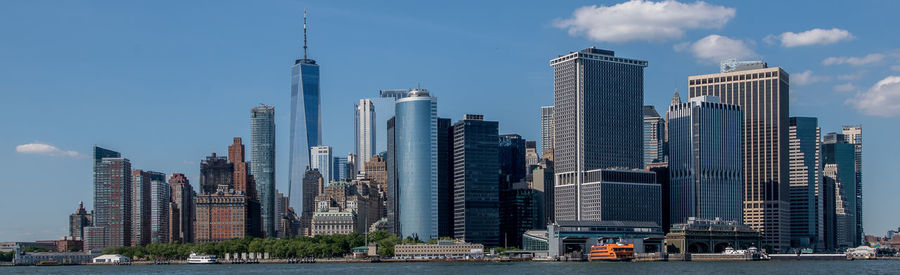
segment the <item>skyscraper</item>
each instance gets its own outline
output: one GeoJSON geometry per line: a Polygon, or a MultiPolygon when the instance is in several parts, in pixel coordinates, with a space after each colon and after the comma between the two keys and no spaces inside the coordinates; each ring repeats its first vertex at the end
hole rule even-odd
{"type": "MultiPolygon", "coordinates": [[[[483,121],[483,115],[466,114],[463,120],[457,122],[453,125],[454,199],[454,237],[469,242],[483,244],[488,247],[495,247],[499,245],[499,194],[499,185],[497,172],[500,168],[498,148],[498,121],[483,121]]],[[[523,149],[521,164],[524,172],[524,150],[523,149]]],[[[521,148],[524,149],[524,140],[522,140],[521,148]]]]}
{"type": "Polygon", "coordinates": [[[742,188],[743,190],[742,125],[743,115],[740,106],[720,103],[719,98],[712,96],[692,97],[689,102],[670,106],[667,114],[669,126],[669,143],[670,147],[668,165],[671,197],[669,209],[672,224],[686,223],[690,217],[710,220],[718,218],[728,221],[741,222],[743,214],[742,188]]]}
{"type": "Polygon", "coordinates": [[[243,192],[252,200],[257,200],[256,190],[254,178],[250,172],[250,166],[245,157],[245,149],[240,137],[234,137],[232,145],[228,146],[228,160],[232,165],[234,169],[233,178],[232,182],[235,190],[243,192]]]}
{"type": "Polygon", "coordinates": [[[825,177],[832,180],[834,184],[834,232],[835,248],[846,248],[858,246],[856,219],[857,190],[856,185],[856,145],[850,143],[846,135],[837,133],[829,133],[824,138],[822,149],[823,164],[832,166],[834,171],[825,171],[825,177]]]}
{"type": "Polygon", "coordinates": [[[541,153],[546,158],[548,154],[552,155],[554,133],[553,135],[553,106],[541,106],[541,153]]]}
{"type": "Polygon", "coordinates": [[[87,212],[83,206],[83,202],[79,202],[79,206],[74,213],[69,216],[69,234],[73,239],[80,240],[84,240],[84,227],[91,227],[92,215],[87,212]]]}
{"type": "Polygon", "coordinates": [[[315,197],[319,195],[319,186],[324,184],[322,174],[317,170],[309,170],[304,174],[303,183],[303,189],[304,191],[302,200],[304,204],[301,209],[300,220],[301,218],[301,230],[306,229],[308,232],[301,232],[301,234],[310,234],[311,223],[315,210],[315,197]]]}
{"type": "Polygon", "coordinates": [[[346,181],[350,180],[350,176],[348,172],[348,162],[346,157],[339,157],[335,156],[337,157],[333,157],[332,173],[333,175],[332,179],[336,181],[346,181]]]}
{"type": "Polygon", "coordinates": [[[402,237],[414,236],[424,240],[438,237],[438,185],[437,132],[437,99],[431,96],[427,90],[421,89],[415,89],[410,91],[407,97],[397,100],[395,107],[395,146],[397,189],[397,197],[400,232],[402,237]]]}
{"type": "Polygon", "coordinates": [[[178,223],[178,232],[170,232],[178,238],[170,238],[170,242],[185,243],[194,243],[194,230],[195,206],[194,199],[196,195],[193,187],[185,175],[181,173],[173,173],[169,179],[170,192],[172,200],[178,213],[175,215],[178,219],[174,221],[178,223]]]}
{"type": "Polygon", "coordinates": [[[790,235],[789,190],[789,75],[780,67],[770,68],[763,62],[724,62],[722,72],[715,74],[689,76],[689,89],[690,97],[709,95],[720,97],[723,103],[742,106],[744,113],[744,153],[744,223],[763,234],[763,246],[771,251],[785,251],[789,246],[790,235]]]}
{"type": "Polygon", "coordinates": [[[140,170],[132,170],[132,221],[131,246],[144,246],[150,243],[151,239],[152,201],[151,186],[152,188],[151,175],[149,172],[140,170]]]}
{"type": "Polygon", "coordinates": [[[500,184],[504,188],[508,188],[513,183],[521,181],[526,175],[526,158],[525,149],[526,141],[519,134],[507,134],[499,136],[498,154],[499,168],[501,180],[500,184]]]}
{"type": "MultiPolygon", "coordinates": [[[[257,189],[257,193],[260,203],[262,226],[262,232],[267,237],[277,237],[276,230],[278,219],[275,214],[275,131],[274,106],[260,105],[251,109],[251,173],[254,177],[257,189]]],[[[303,151],[306,152],[309,148],[304,146],[303,151]]],[[[308,161],[307,157],[303,158],[308,161]]],[[[299,202],[299,194],[297,197],[299,202]]]]}
{"type": "Polygon", "coordinates": [[[386,210],[387,226],[388,232],[396,235],[400,235],[399,214],[399,186],[397,162],[396,125],[396,116],[387,120],[386,130],[387,134],[386,141],[387,152],[385,161],[387,170],[386,185],[386,200],[385,204],[386,210]]]}
{"type": "Polygon", "coordinates": [[[166,181],[166,176],[164,173],[149,171],[147,172],[150,173],[151,187],[151,243],[169,243],[169,222],[170,188],[166,181]]]}
{"type": "MultiPolygon", "coordinates": [[[[321,109],[319,79],[319,66],[314,59],[309,59],[307,54],[306,15],[304,11],[304,55],[302,59],[297,59],[291,69],[291,120],[288,199],[291,207],[298,210],[302,208],[302,178],[310,163],[309,149],[313,146],[322,145],[321,109]]],[[[265,232],[276,227],[273,221],[267,222],[263,214],[265,232]]],[[[263,202],[263,210],[267,209],[266,202],[263,202]]]]}
{"type": "Polygon", "coordinates": [[[848,142],[855,145],[856,185],[856,201],[854,206],[855,208],[856,220],[855,222],[857,238],[856,243],[862,245],[864,236],[863,223],[863,202],[862,198],[863,194],[862,189],[862,139],[862,125],[849,126],[845,125],[842,129],[842,133],[846,136],[848,142]]]}
{"type": "Polygon", "coordinates": [[[359,104],[355,106],[355,152],[358,157],[355,174],[365,173],[366,169],[366,162],[376,153],[376,141],[375,136],[376,124],[375,126],[376,117],[374,104],[371,99],[360,99],[359,104]]]}
{"type": "Polygon", "coordinates": [[[536,141],[526,141],[525,146],[525,160],[526,166],[530,168],[539,164],[540,161],[540,157],[536,147],[536,141]]]}
{"type": "Polygon", "coordinates": [[[314,146],[310,148],[311,162],[310,169],[317,169],[322,177],[323,182],[327,185],[332,181],[332,169],[334,169],[332,166],[332,147],[328,146],[314,146]]]}
{"type": "Polygon", "coordinates": [[[454,236],[455,197],[454,188],[454,141],[453,126],[450,118],[438,118],[437,123],[437,137],[438,144],[437,149],[438,167],[437,171],[438,175],[438,233],[439,237],[450,237],[454,236]]]}
{"type": "Polygon", "coordinates": [[[798,248],[813,248],[817,250],[825,249],[823,239],[824,234],[822,176],[821,165],[821,131],[817,123],[817,117],[791,117],[789,133],[790,167],[791,233],[791,247],[798,248]]]}
{"type": "Polygon", "coordinates": [[[95,161],[94,176],[94,221],[92,226],[85,229],[85,250],[100,249],[123,246],[130,246],[132,230],[132,174],[130,160],[120,157],[120,153],[94,146],[95,161]]]}
{"type": "Polygon", "coordinates": [[[234,168],[233,163],[229,162],[226,156],[217,156],[215,152],[214,152],[204,160],[201,161],[200,178],[200,192],[203,194],[211,194],[216,193],[219,185],[225,185],[230,189],[234,188],[233,182],[234,178],[234,168]]]}
{"type": "Polygon", "coordinates": [[[654,106],[650,105],[648,106],[643,106],[643,147],[644,153],[643,160],[645,164],[664,161],[664,149],[666,121],[659,115],[654,106]]]}
{"type": "Polygon", "coordinates": [[[660,186],[656,182],[655,173],[637,170],[643,167],[642,117],[643,95],[643,70],[647,65],[647,61],[616,57],[613,51],[591,48],[553,58],[549,63],[554,70],[553,151],[555,178],[555,217],[557,221],[646,221],[660,224],[660,186]]]}

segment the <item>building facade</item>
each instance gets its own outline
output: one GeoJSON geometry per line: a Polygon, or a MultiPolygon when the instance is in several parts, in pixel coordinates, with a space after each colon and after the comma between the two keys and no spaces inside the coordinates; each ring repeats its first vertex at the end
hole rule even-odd
{"type": "Polygon", "coordinates": [[[790,245],[789,168],[789,74],[779,67],[769,68],[764,62],[725,62],[721,73],[713,74],[689,76],[690,97],[694,97],[707,95],[720,97],[723,103],[742,106],[744,113],[744,129],[743,133],[744,147],[744,223],[763,233],[763,247],[771,251],[786,251],[790,245]]]}
{"type": "MultiPolygon", "coordinates": [[[[259,198],[260,203],[262,226],[262,233],[267,237],[273,237],[278,235],[276,233],[275,198],[275,129],[274,106],[261,105],[251,109],[251,174],[253,175],[257,190],[256,193],[259,198]]],[[[308,146],[302,148],[303,154],[302,160],[304,165],[308,162],[308,146]]],[[[316,84],[316,94],[318,89],[316,84]]],[[[316,73],[316,82],[318,78],[316,73]]],[[[292,108],[292,116],[294,112],[292,108]]]]}
{"type": "Polygon", "coordinates": [[[307,170],[303,179],[303,204],[300,213],[301,224],[300,226],[301,230],[304,228],[310,228],[312,218],[315,212],[315,197],[318,196],[325,183],[321,173],[317,170],[307,170]]]}
{"type": "Polygon", "coordinates": [[[92,250],[123,246],[130,246],[132,230],[132,192],[132,174],[130,161],[123,157],[117,152],[94,146],[94,153],[94,203],[95,211],[93,217],[93,225],[85,229],[85,250],[92,250]]]}
{"type": "MultiPolygon", "coordinates": [[[[453,125],[454,199],[454,234],[455,238],[492,247],[498,246],[500,214],[499,207],[500,186],[498,179],[497,170],[501,171],[498,148],[498,129],[499,123],[495,121],[484,121],[482,115],[468,115],[462,120],[457,122],[453,125]]],[[[524,165],[524,151],[520,151],[522,159],[520,164],[524,165]]],[[[524,139],[521,144],[524,149],[524,139]]]]}
{"type": "Polygon", "coordinates": [[[710,220],[718,218],[728,221],[742,222],[743,214],[743,151],[742,128],[743,114],[740,106],[721,103],[719,98],[714,96],[704,96],[691,99],[685,103],[670,106],[667,114],[669,126],[669,159],[668,163],[670,187],[670,215],[672,224],[687,222],[690,217],[710,220]]]}
{"type": "Polygon", "coordinates": [[[131,246],[145,246],[151,242],[152,201],[152,186],[151,175],[148,171],[136,170],[132,170],[132,221],[131,246]]]}
{"type": "Polygon", "coordinates": [[[856,220],[855,222],[857,238],[858,239],[857,243],[861,245],[864,238],[863,219],[863,213],[862,166],[862,125],[853,125],[849,126],[845,125],[842,129],[842,133],[846,136],[848,143],[854,144],[855,150],[856,182],[856,191],[855,206],[856,220]]]}
{"type": "Polygon", "coordinates": [[[360,99],[359,104],[355,106],[355,152],[359,159],[359,163],[355,168],[356,170],[354,174],[366,173],[366,163],[376,152],[376,116],[374,104],[371,99],[360,99]]]}
{"type": "Polygon", "coordinates": [[[83,206],[83,202],[79,202],[79,206],[74,213],[69,216],[69,236],[76,240],[84,240],[84,227],[90,227],[92,223],[92,215],[87,212],[83,206]]]}
{"type": "Polygon", "coordinates": [[[332,175],[333,173],[332,179],[335,181],[346,181],[350,180],[350,175],[348,167],[348,161],[346,157],[333,157],[333,161],[332,168],[333,170],[332,175]]]}
{"type": "Polygon", "coordinates": [[[219,185],[225,185],[229,188],[234,188],[233,182],[234,178],[234,168],[232,163],[228,161],[227,156],[217,156],[214,151],[211,155],[206,157],[206,159],[201,161],[200,178],[200,194],[207,194],[216,193],[219,185]]]}
{"type": "Polygon", "coordinates": [[[181,243],[194,243],[194,237],[195,200],[196,194],[193,187],[185,175],[180,173],[173,173],[169,179],[170,192],[172,201],[175,205],[174,209],[170,204],[170,209],[176,210],[175,221],[178,223],[177,230],[172,232],[176,238],[170,238],[170,242],[181,243]]]}
{"type": "Polygon", "coordinates": [[[824,230],[822,177],[821,152],[821,131],[817,122],[817,118],[811,117],[791,117],[789,133],[790,159],[790,188],[791,210],[791,247],[798,248],[812,248],[819,251],[825,248],[823,240],[824,230]]]}
{"type": "Polygon", "coordinates": [[[541,106],[541,154],[545,155],[545,156],[549,154],[552,155],[554,133],[553,130],[553,106],[541,106]]]}
{"type": "MultiPolygon", "coordinates": [[[[296,59],[291,69],[290,153],[289,157],[288,194],[290,206],[299,210],[304,203],[300,198],[303,197],[302,183],[304,175],[310,165],[310,147],[322,145],[322,131],[320,82],[320,69],[315,60],[308,58],[306,51],[306,20],[304,14],[304,56],[300,59],[296,59]]],[[[263,217],[265,230],[268,235],[270,228],[274,232],[275,222],[267,222],[265,213],[263,217]]],[[[263,200],[263,211],[268,210],[267,202],[263,200]]]]}
{"type": "Polygon", "coordinates": [[[397,100],[395,106],[395,117],[394,140],[397,186],[396,191],[399,215],[398,219],[400,228],[399,232],[402,237],[414,236],[424,240],[438,237],[438,170],[437,147],[437,99],[431,96],[427,90],[421,89],[415,89],[410,91],[407,97],[397,100]]]}
{"type": "Polygon", "coordinates": [[[645,164],[665,161],[664,147],[666,121],[659,115],[654,106],[650,105],[648,106],[643,106],[643,160],[645,164]]]}
{"type": "Polygon", "coordinates": [[[499,136],[499,146],[498,150],[499,158],[499,168],[501,180],[501,186],[506,189],[513,183],[521,181],[526,177],[526,141],[519,134],[506,134],[499,136]]]}
{"type": "Polygon", "coordinates": [[[151,179],[151,222],[150,243],[169,243],[169,206],[171,202],[170,188],[166,180],[166,174],[159,172],[149,171],[151,179]]]}
{"type": "Polygon", "coordinates": [[[314,169],[318,170],[321,176],[323,181],[326,185],[333,180],[332,175],[332,169],[334,169],[332,161],[332,146],[313,146],[310,150],[311,162],[310,169],[314,169]]]}
{"type": "Polygon", "coordinates": [[[858,246],[856,219],[856,164],[855,160],[856,146],[850,143],[846,135],[837,133],[829,133],[823,138],[822,153],[822,158],[825,165],[824,176],[833,186],[833,193],[834,199],[828,207],[830,211],[824,214],[832,216],[831,236],[834,246],[828,248],[839,249],[844,249],[858,246]]]}
{"type": "Polygon", "coordinates": [[[249,219],[248,206],[248,198],[244,193],[230,189],[223,185],[215,192],[197,196],[196,201],[196,227],[195,238],[196,242],[200,243],[221,241],[236,238],[242,238],[247,236],[247,224],[249,219]]]}

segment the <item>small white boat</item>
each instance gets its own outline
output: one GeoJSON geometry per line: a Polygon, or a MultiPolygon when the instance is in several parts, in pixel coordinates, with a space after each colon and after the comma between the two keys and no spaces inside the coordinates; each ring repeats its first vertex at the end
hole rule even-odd
{"type": "Polygon", "coordinates": [[[215,255],[200,255],[195,253],[191,253],[187,259],[187,263],[192,264],[213,264],[217,263],[215,255]]]}

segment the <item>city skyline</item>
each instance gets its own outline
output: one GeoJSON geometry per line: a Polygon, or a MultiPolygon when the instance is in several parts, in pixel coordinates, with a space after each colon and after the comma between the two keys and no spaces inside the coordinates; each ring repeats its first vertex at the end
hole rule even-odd
{"type": "MultiPolygon", "coordinates": [[[[785,67],[792,77],[791,116],[817,116],[824,133],[838,131],[843,124],[864,124],[867,130],[865,160],[866,233],[875,234],[896,226],[897,215],[886,211],[890,194],[899,191],[885,171],[889,158],[899,152],[888,142],[896,117],[867,116],[843,102],[856,93],[832,91],[854,87],[862,93],[892,74],[891,64],[897,64],[889,47],[897,38],[878,37],[861,25],[838,19],[808,22],[802,27],[771,26],[763,32],[744,31],[754,11],[763,12],[761,8],[729,3],[710,3],[739,11],[718,29],[691,29],[686,35],[663,42],[621,41],[568,35],[565,28],[557,28],[555,20],[565,21],[585,3],[558,4],[526,26],[543,38],[558,41],[522,47],[520,51],[499,54],[521,59],[507,65],[528,67],[503,74],[501,79],[489,79],[464,72],[448,72],[438,66],[410,71],[400,63],[389,63],[390,69],[406,72],[376,80],[367,77],[355,84],[341,83],[335,75],[344,72],[378,72],[366,63],[398,57],[410,61],[425,53],[385,48],[359,60],[347,60],[340,56],[351,45],[362,45],[368,34],[354,40],[327,34],[350,26],[334,21],[368,9],[383,13],[390,11],[363,5],[346,10],[310,3],[311,55],[322,61],[323,138],[334,148],[335,157],[353,151],[352,118],[346,110],[361,98],[373,98],[380,88],[413,87],[419,80],[439,99],[438,116],[457,118],[464,113],[482,113],[500,122],[500,134],[518,133],[528,140],[540,140],[539,106],[552,105],[552,75],[545,60],[592,45],[622,52],[622,56],[649,61],[643,104],[665,109],[674,88],[687,92],[687,76],[717,72],[718,65],[709,61],[697,62],[690,52],[712,34],[730,37],[760,55],[746,57],[785,67]],[[815,45],[802,48],[768,44],[764,40],[771,33],[784,43],[778,34],[834,27],[848,30],[856,38],[829,45],[815,45]],[[460,77],[471,79],[481,87],[451,83],[460,77]],[[496,104],[496,100],[471,100],[482,95],[490,99],[508,100],[509,104],[496,104]],[[839,115],[826,111],[830,106],[847,109],[839,115]],[[881,54],[881,61],[867,61],[866,55],[881,54]],[[686,67],[676,74],[671,67],[686,67]],[[651,53],[664,48],[663,54],[651,53]]],[[[212,75],[222,65],[204,55],[184,62],[190,70],[209,69],[185,80],[187,70],[164,73],[158,68],[182,62],[165,58],[142,70],[150,73],[149,79],[107,70],[124,65],[83,47],[93,42],[83,41],[52,56],[84,67],[95,75],[81,74],[84,79],[72,81],[65,75],[63,80],[73,84],[81,99],[52,90],[57,88],[35,72],[43,65],[25,64],[40,52],[15,44],[0,47],[22,56],[10,56],[10,65],[21,69],[0,78],[1,87],[11,100],[3,103],[8,116],[24,111],[19,103],[49,103],[48,113],[19,121],[4,121],[5,128],[21,129],[0,138],[0,163],[12,171],[32,171],[38,167],[49,167],[56,172],[29,178],[15,174],[2,184],[21,197],[33,197],[39,192],[48,192],[53,201],[26,214],[45,218],[30,220],[17,213],[2,214],[3,218],[24,221],[20,225],[0,226],[0,240],[57,238],[67,231],[60,221],[71,212],[71,206],[82,200],[92,209],[88,158],[91,143],[124,153],[136,169],[187,174],[198,192],[200,163],[211,151],[225,155],[224,147],[231,136],[250,137],[246,110],[260,102],[277,106],[276,189],[288,193],[288,111],[289,60],[302,54],[300,32],[303,4],[280,4],[276,7],[262,7],[278,16],[259,24],[284,24],[276,35],[285,36],[273,41],[269,35],[261,36],[277,46],[276,54],[253,52],[252,57],[264,56],[265,61],[251,64],[245,82],[212,75]],[[90,98],[111,96],[110,101],[121,105],[103,109],[102,114],[80,108],[90,98]],[[161,129],[166,135],[120,126],[123,118],[97,118],[105,112],[122,112],[125,120],[145,128],[161,129]],[[127,89],[120,96],[112,93],[119,84],[115,77],[143,82],[145,86],[127,89]],[[214,111],[223,115],[219,118],[196,114],[214,111]],[[55,145],[61,153],[39,144],[55,145]],[[115,133],[111,128],[121,128],[123,133],[115,133]],[[124,132],[141,132],[144,137],[124,132]],[[48,94],[59,98],[43,99],[48,94]],[[50,156],[27,153],[44,152],[50,156]]],[[[119,58],[132,57],[139,61],[169,53],[179,57],[181,44],[142,44],[146,38],[124,35],[125,51],[108,53],[119,58]]],[[[412,29],[431,28],[446,31],[461,42],[453,42],[450,48],[487,36],[494,30],[462,32],[486,19],[476,11],[475,21],[458,27],[443,18],[412,29]]],[[[495,47],[522,45],[504,34],[495,39],[452,50],[451,54],[496,55],[495,47]]],[[[242,54],[269,48],[254,44],[238,43],[231,48],[216,51],[215,59],[244,58],[242,54]]],[[[405,15],[381,24],[398,27],[402,21],[425,17],[405,15]]],[[[66,21],[59,19],[33,27],[44,32],[56,32],[47,28],[66,21]]],[[[433,62],[457,68],[463,64],[440,57],[433,62]]],[[[29,202],[15,198],[0,205],[9,208],[29,202]]],[[[110,15],[109,20],[121,20],[133,27],[153,28],[110,15]]],[[[3,30],[11,35],[39,39],[13,30],[3,30]]],[[[120,31],[120,27],[100,28],[99,33],[120,31]]],[[[204,20],[200,18],[176,18],[183,23],[204,20]]],[[[153,8],[136,16],[153,18],[153,8]]],[[[175,32],[166,37],[176,39],[186,32],[175,32]]],[[[84,11],[88,4],[66,7],[84,11]]],[[[231,4],[220,8],[237,13],[231,4]]],[[[25,19],[11,15],[2,21],[25,19]]],[[[414,9],[428,10],[428,6],[412,5],[414,9]]],[[[75,19],[76,26],[91,23],[75,19]]],[[[130,8],[113,6],[101,10],[130,8]]],[[[49,45],[42,50],[60,50],[49,45]]],[[[249,30],[226,23],[237,30],[249,30]]],[[[436,43],[446,41],[432,37],[436,43]]],[[[63,12],[51,10],[50,15],[63,12]]]]}

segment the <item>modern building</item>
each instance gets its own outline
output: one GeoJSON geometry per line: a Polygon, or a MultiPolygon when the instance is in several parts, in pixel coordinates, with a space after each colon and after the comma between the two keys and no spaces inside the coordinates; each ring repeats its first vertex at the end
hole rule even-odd
{"type": "MultiPolygon", "coordinates": [[[[464,118],[453,125],[454,199],[454,227],[453,231],[455,238],[474,243],[479,243],[489,247],[496,247],[500,245],[499,241],[500,203],[499,205],[500,188],[497,171],[503,171],[500,164],[498,148],[498,129],[499,123],[495,121],[484,121],[482,115],[467,114],[464,118]]],[[[522,150],[513,155],[521,155],[521,163],[524,173],[524,140],[520,138],[522,150]]]]}
{"type": "Polygon", "coordinates": [[[170,192],[172,201],[175,207],[170,206],[170,209],[174,209],[178,211],[176,215],[177,231],[172,231],[176,238],[170,238],[170,242],[181,243],[194,243],[194,237],[195,199],[196,195],[193,187],[185,175],[181,173],[173,173],[169,179],[170,192]]]}
{"type": "Polygon", "coordinates": [[[431,96],[426,89],[415,89],[410,91],[407,97],[397,100],[395,106],[395,114],[394,141],[397,187],[396,193],[399,215],[400,236],[405,237],[412,236],[424,240],[438,237],[438,197],[437,118],[437,98],[431,96]]]}
{"type": "Polygon", "coordinates": [[[743,114],[740,106],[721,103],[719,98],[714,96],[692,97],[688,102],[670,106],[667,114],[669,126],[669,158],[668,162],[670,187],[670,215],[672,224],[685,223],[691,218],[711,220],[719,218],[723,220],[741,223],[743,216],[743,154],[742,128],[743,114]]]}
{"type": "Polygon", "coordinates": [[[84,228],[92,226],[92,215],[87,212],[83,206],[83,202],[79,202],[79,206],[74,213],[69,216],[69,234],[73,239],[80,240],[84,240],[84,228]]]}
{"type": "Polygon", "coordinates": [[[751,247],[758,247],[761,241],[761,236],[759,232],[747,226],[735,221],[726,221],[718,219],[701,219],[691,218],[682,223],[677,223],[672,226],[671,231],[666,235],[667,253],[723,253],[726,248],[730,247],[736,250],[745,250],[751,247]]]}
{"type": "Polygon", "coordinates": [[[540,158],[539,154],[536,147],[536,141],[526,141],[525,148],[525,162],[527,167],[532,167],[538,165],[540,158]]]}
{"type": "Polygon", "coordinates": [[[502,188],[507,188],[513,183],[519,182],[525,178],[526,174],[526,141],[519,134],[507,134],[499,136],[499,167],[501,183],[502,188]]]}
{"type": "Polygon", "coordinates": [[[649,253],[664,252],[665,236],[657,224],[652,222],[620,221],[568,221],[559,222],[548,225],[546,234],[535,234],[535,232],[526,232],[523,237],[525,243],[529,243],[529,247],[542,246],[545,241],[550,257],[565,257],[577,259],[586,259],[591,246],[597,245],[602,241],[614,241],[633,244],[635,253],[649,253]]]}
{"type": "Polygon", "coordinates": [[[855,223],[858,242],[856,244],[861,245],[864,238],[863,219],[863,202],[862,198],[863,194],[862,189],[863,186],[862,181],[862,141],[863,143],[862,134],[862,125],[854,125],[850,126],[844,125],[841,132],[846,136],[848,142],[855,145],[856,185],[856,201],[854,207],[855,207],[856,219],[855,223]]]}
{"type": "Polygon", "coordinates": [[[661,198],[660,203],[661,207],[661,227],[664,233],[668,233],[672,225],[672,215],[671,206],[673,205],[669,169],[668,162],[657,162],[655,163],[651,163],[647,165],[646,170],[655,173],[657,182],[661,188],[661,198]]]}
{"type": "Polygon", "coordinates": [[[317,170],[313,169],[314,170],[307,170],[303,179],[303,189],[304,191],[302,199],[303,203],[300,213],[301,224],[300,225],[301,231],[304,228],[310,228],[312,218],[315,212],[315,197],[319,195],[321,186],[324,186],[324,180],[321,173],[317,170]]]}
{"type": "Polygon", "coordinates": [[[744,129],[743,133],[744,147],[744,215],[743,222],[764,235],[762,248],[770,252],[786,251],[790,246],[789,150],[789,74],[779,67],[769,68],[765,62],[737,62],[729,61],[722,64],[722,72],[715,74],[690,76],[688,80],[690,97],[694,97],[707,95],[720,97],[722,103],[742,106],[744,113],[744,129]]]}
{"type": "Polygon", "coordinates": [[[834,249],[844,249],[858,246],[856,219],[856,201],[857,197],[856,190],[856,145],[850,143],[846,135],[837,133],[829,133],[824,138],[822,149],[822,158],[825,165],[824,176],[826,181],[832,184],[834,197],[832,204],[824,207],[831,211],[826,211],[824,215],[831,215],[833,223],[831,230],[834,249]]]}
{"type": "Polygon", "coordinates": [[[818,251],[825,249],[823,239],[824,234],[823,199],[821,161],[821,131],[816,117],[790,117],[789,138],[790,160],[791,240],[791,248],[812,248],[818,251]]]}
{"type": "Polygon", "coordinates": [[[195,239],[197,243],[213,242],[246,237],[248,232],[249,212],[248,197],[242,192],[231,189],[224,185],[219,185],[219,189],[216,192],[203,194],[196,197],[196,232],[195,239]]]}
{"type": "Polygon", "coordinates": [[[571,221],[644,221],[660,224],[660,187],[656,182],[654,173],[637,170],[643,167],[642,117],[643,95],[643,70],[647,65],[646,61],[617,57],[613,51],[591,48],[553,58],[549,64],[554,68],[553,151],[555,179],[554,204],[556,222],[571,221]]]}
{"type": "Polygon", "coordinates": [[[333,177],[331,178],[335,181],[347,181],[351,179],[350,173],[348,168],[349,166],[348,161],[346,157],[333,157],[333,166],[332,164],[333,172],[332,171],[333,177]]]}
{"type": "Polygon", "coordinates": [[[355,106],[355,153],[359,158],[359,163],[354,174],[366,173],[366,161],[370,159],[376,152],[376,116],[374,102],[370,99],[360,99],[359,104],[355,106]]]}
{"type": "Polygon", "coordinates": [[[399,223],[400,214],[399,209],[399,186],[397,160],[396,127],[396,117],[392,117],[386,121],[386,133],[387,131],[386,144],[387,150],[385,159],[387,171],[386,192],[386,199],[385,203],[386,211],[386,226],[390,234],[401,235],[399,223]]]}
{"type": "MultiPolygon", "coordinates": [[[[277,219],[275,213],[275,129],[274,106],[261,105],[251,109],[251,173],[254,178],[260,203],[262,226],[262,233],[267,237],[271,237],[276,236],[276,229],[277,219]]],[[[304,166],[308,161],[308,146],[302,147],[303,155],[300,159],[303,160],[304,166]]],[[[316,73],[315,82],[318,83],[318,74],[316,73]]],[[[292,148],[292,162],[293,158],[294,147],[292,148]]],[[[318,86],[316,83],[316,93],[318,93],[318,86]]],[[[295,66],[298,71],[301,66],[295,66]]]]}
{"type": "Polygon", "coordinates": [[[332,169],[334,169],[332,161],[332,146],[314,146],[310,148],[311,164],[309,168],[312,169],[318,170],[321,176],[323,181],[326,185],[333,180],[332,175],[332,169]]]}
{"type": "Polygon", "coordinates": [[[403,259],[432,259],[445,258],[468,259],[483,257],[485,245],[474,243],[458,242],[441,240],[434,244],[399,244],[395,246],[394,251],[395,257],[403,259]]]}
{"type": "Polygon", "coordinates": [[[166,180],[166,174],[159,172],[149,171],[151,180],[151,206],[150,243],[169,243],[169,206],[171,202],[170,188],[166,180]]]}
{"type": "Polygon", "coordinates": [[[151,242],[152,201],[152,186],[151,175],[148,171],[136,170],[132,170],[132,221],[131,246],[145,246],[151,242]]]}
{"type": "Polygon", "coordinates": [[[229,162],[227,156],[217,156],[214,151],[211,155],[206,157],[206,159],[201,161],[200,178],[200,194],[209,194],[216,193],[219,185],[226,185],[228,189],[233,189],[234,171],[233,163],[229,162]]]}
{"type": "Polygon", "coordinates": [[[538,224],[543,226],[555,220],[554,201],[554,195],[555,185],[554,181],[555,175],[553,165],[553,161],[544,158],[532,172],[532,184],[531,188],[543,194],[541,212],[541,219],[538,224]]]}
{"type": "MultiPolygon", "coordinates": [[[[322,135],[321,102],[319,80],[319,66],[314,59],[309,59],[307,54],[306,27],[306,16],[304,12],[304,54],[302,59],[296,59],[291,69],[291,110],[289,170],[289,182],[288,195],[290,206],[297,210],[302,209],[304,203],[301,198],[303,197],[302,183],[304,175],[310,165],[310,148],[323,144],[322,135]]],[[[266,217],[272,205],[266,199],[262,203],[264,226],[264,231],[271,237],[270,230],[274,233],[275,221],[266,217]]],[[[257,177],[257,183],[261,185],[261,181],[257,177]]],[[[254,176],[260,177],[254,170],[254,176]]],[[[257,160],[253,160],[254,165],[257,160]]]]}
{"type": "Polygon", "coordinates": [[[437,151],[438,165],[438,210],[438,235],[441,237],[454,237],[455,215],[455,202],[454,179],[455,173],[454,169],[455,165],[454,160],[454,130],[451,119],[447,118],[438,118],[437,122],[438,142],[437,151]]]}
{"type": "Polygon", "coordinates": [[[527,231],[537,229],[546,229],[547,224],[543,220],[543,204],[544,192],[530,187],[526,182],[519,182],[514,184],[509,188],[500,192],[499,209],[500,214],[499,219],[500,235],[498,239],[499,246],[506,247],[522,247],[522,240],[523,234],[527,231]]]}
{"type": "Polygon", "coordinates": [[[132,174],[130,161],[123,157],[117,152],[94,146],[95,161],[94,174],[94,203],[95,211],[93,217],[93,226],[85,228],[85,250],[94,250],[131,245],[132,215],[132,174]]]}
{"type": "Polygon", "coordinates": [[[643,106],[643,160],[645,164],[665,161],[664,147],[665,141],[665,134],[666,121],[663,119],[652,105],[643,106]]]}
{"type": "Polygon", "coordinates": [[[550,155],[552,156],[553,150],[553,140],[554,136],[553,129],[553,106],[541,106],[541,154],[545,156],[550,155]]]}

